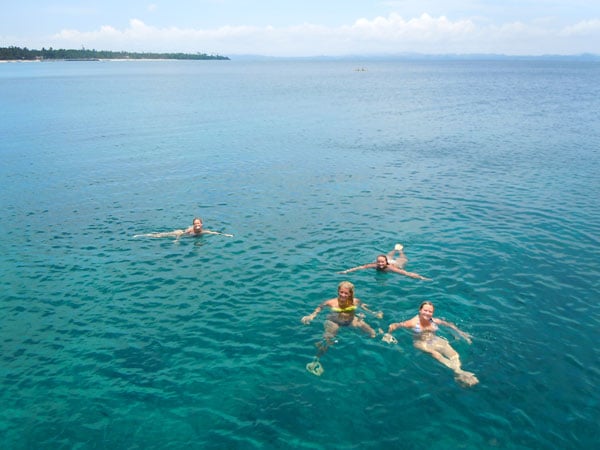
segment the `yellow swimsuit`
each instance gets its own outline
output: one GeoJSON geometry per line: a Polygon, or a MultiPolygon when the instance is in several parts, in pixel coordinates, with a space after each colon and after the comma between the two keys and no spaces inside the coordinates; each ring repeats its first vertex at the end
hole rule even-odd
{"type": "Polygon", "coordinates": [[[335,323],[340,326],[348,326],[352,324],[355,318],[354,312],[358,306],[355,305],[351,305],[343,308],[337,307],[331,307],[332,313],[328,315],[328,320],[335,323]]]}
{"type": "Polygon", "coordinates": [[[348,312],[356,310],[356,305],[352,305],[344,308],[335,307],[331,307],[331,310],[335,312],[348,312]]]}

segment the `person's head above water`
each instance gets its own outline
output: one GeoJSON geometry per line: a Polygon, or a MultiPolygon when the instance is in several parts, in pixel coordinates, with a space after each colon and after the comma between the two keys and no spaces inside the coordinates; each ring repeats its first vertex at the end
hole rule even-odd
{"type": "Polygon", "coordinates": [[[386,255],[381,254],[377,256],[376,260],[377,270],[382,270],[386,268],[389,264],[389,262],[386,255]]]}
{"type": "Polygon", "coordinates": [[[201,218],[197,217],[193,219],[193,225],[192,223],[193,232],[197,234],[202,232],[203,223],[201,218]]]}
{"type": "Polygon", "coordinates": [[[435,310],[433,303],[429,301],[426,301],[422,302],[419,308],[419,316],[426,321],[430,321],[432,319],[434,312],[434,308],[435,310]]]}
{"type": "Polygon", "coordinates": [[[338,286],[338,302],[348,303],[352,304],[354,301],[354,286],[351,282],[347,281],[342,281],[338,286]]]}

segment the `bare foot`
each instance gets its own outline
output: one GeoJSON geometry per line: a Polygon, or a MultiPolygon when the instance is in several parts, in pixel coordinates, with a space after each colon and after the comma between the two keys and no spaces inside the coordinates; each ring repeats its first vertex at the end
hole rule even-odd
{"type": "Polygon", "coordinates": [[[471,387],[479,383],[479,381],[475,375],[475,374],[470,372],[464,371],[460,371],[455,374],[455,380],[462,385],[466,387],[471,387]]]}
{"type": "Polygon", "coordinates": [[[311,373],[317,376],[320,376],[324,371],[323,367],[322,366],[318,360],[316,360],[306,365],[306,369],[311,373]]]}

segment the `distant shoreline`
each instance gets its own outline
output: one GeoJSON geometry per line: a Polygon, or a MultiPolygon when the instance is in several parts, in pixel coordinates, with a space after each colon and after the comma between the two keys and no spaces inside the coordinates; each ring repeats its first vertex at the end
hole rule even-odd
{"type": "Polygon", "coordinates": [[[182,61],[229,60],[234,59],[238,61],[341,61],[364,62],[420,61],[424,62],[431,61],[556,61],[571,62],[575,61],[588,62],[600,62],[600,55],[588,53],[565,55],[556,54],[534,55],[478,54],[431,54],[411,53],[389,54],[375,54],[367,55],[355,54],[332,56],[323,55],[307,56],[270,56],[255,54],[235,54],[230,57],[217,55],[176,53],[141,53],[86,50],[57,50],[49,49],[35,50],[23,49],[15,47],[0,48],[0,63],[37,62],[53,62],[57,61],[74,62],[171,61],[175,60],[182,61]]]}
{"type": "Polygon", "coordinates": [[[195,59],[181,60],[170,58],[138,58],[134,59],[118,58],[97,58],[93,59],[47,59],[25,60],[18,59],[8,60],[0,60],[0,64],[5,63],[42,63],[65,62],[127,62],[160,61],[209,61],[211,60],[195,59]]]}
{"type": "Polygon", "coordinates": [[[209,55],[205,53],[197,53],[193,54],[177,52],[166,53],[146,52],[135,52],[98,50],[80,49],[63,49],[43,48],[40,50],[10,46],[12,47],[0,47],[0,61],[53,61],[57,60],[66,61],[88,61],[111,60],[155,60],[159,59],[172,60],[229,60],[229,57],[218,55],[209,55]]]}

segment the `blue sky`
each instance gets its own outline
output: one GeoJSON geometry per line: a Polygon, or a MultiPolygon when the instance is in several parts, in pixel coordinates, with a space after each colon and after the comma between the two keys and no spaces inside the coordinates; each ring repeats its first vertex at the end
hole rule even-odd
{"type": "Polygon", "coordinates": [[[470,53],[494,53],[521,55],[600,53],[600,0],[301,0],[157,0],[153,1],[117,0],[17,0],[5,2],[0,17],[0,47],[15,46],[39,49],[43,47],[109,50],[205,53],[231,56],[249,54],[273,56],[368,55],[394,54],[408,52],[431,54],[470,53]]]}

